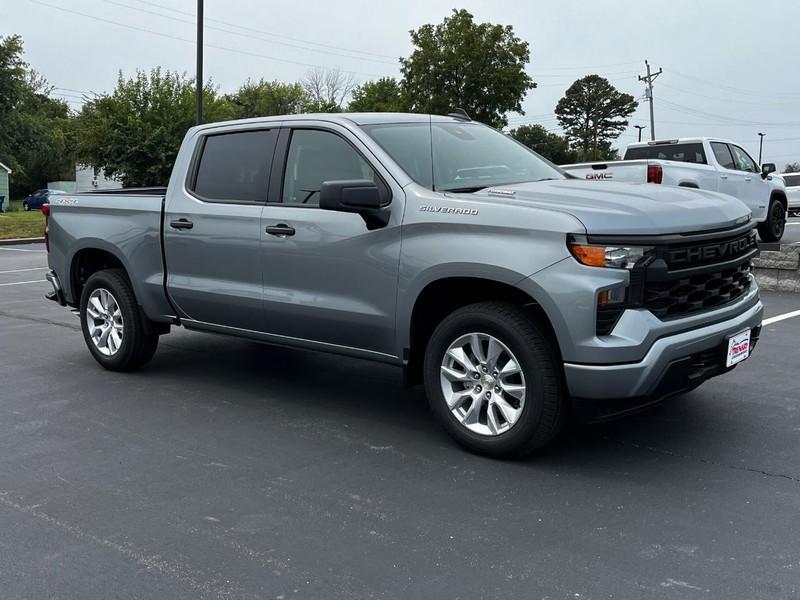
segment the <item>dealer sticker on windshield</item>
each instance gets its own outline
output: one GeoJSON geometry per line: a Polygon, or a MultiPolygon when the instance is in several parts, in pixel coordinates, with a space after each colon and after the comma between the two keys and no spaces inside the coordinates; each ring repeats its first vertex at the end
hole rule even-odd
{"type": "Polygon", "coordinates": [[[729,338],[726,363],[726,367],[730,367],[748,358],[750,350],[750,330],[748,329],[729,338]]]}

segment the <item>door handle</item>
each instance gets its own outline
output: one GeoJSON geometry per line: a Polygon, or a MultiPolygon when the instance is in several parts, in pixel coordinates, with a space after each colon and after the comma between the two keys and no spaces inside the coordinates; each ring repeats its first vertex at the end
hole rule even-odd
{"type": "Polygon", "coordinates": [[[746,181],[750,181],[753,179],[749,176],[748,176],[743,179],[746,181]]]}
{"type": "Polygon", "coordinates": [[[728,179],[728,176],[725,174],[721,174],[720,177],[722,179],[728,179]]]}
{"type": "Polygon", "coordinates": [[[277,225],[267,226],[265,232],[275,236],[291,236],[295,234],[295,229],[288,225],[282,223],[277,225]]]}
{"type": "Polygon", "coordinates": [[[193,229],[193,222],[184,218],[180,219],[174,220],[170,222],[170,226],[175,229],[193,229]]]}

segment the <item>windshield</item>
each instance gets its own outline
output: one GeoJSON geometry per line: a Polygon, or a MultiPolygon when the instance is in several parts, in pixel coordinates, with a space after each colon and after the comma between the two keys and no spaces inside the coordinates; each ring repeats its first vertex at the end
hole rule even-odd
{"type": "Polygon", "coordinates": [[[537,154],[498,131],[477,123],[426,123],[368,125],[363,128],[406,172],[417,183],[431,190],[470,192],[492,186],[551,179],[566,179],[559,169],[537,154]]]}

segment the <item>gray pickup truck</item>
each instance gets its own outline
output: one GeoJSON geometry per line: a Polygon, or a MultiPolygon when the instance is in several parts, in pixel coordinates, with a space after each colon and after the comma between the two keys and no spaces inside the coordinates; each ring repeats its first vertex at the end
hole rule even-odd
{"type": "Polygon", "coordinates": [[[758,250],[749,208],[715,192],[633,184],[596,185],[566,176],[561,170],[498,131],[459,116],[392,114],[325,114],[265,118],[199,126],[187,132],[167,188],[57,196],[46,209],[50,298],[79,310],[84,339],[93,357],[108,370],[132,370],[151,360],[160,337],[174,325],[280,345],[335,352],[402,366],[408,383],[424,382],[432,411],[455,440],[476,451],[496,456],[525,454],[553,439],[570,411],[589,421],[617,416],[693,388],[745,360],[758,339],[763,310],[750,262],[758,250]]]}

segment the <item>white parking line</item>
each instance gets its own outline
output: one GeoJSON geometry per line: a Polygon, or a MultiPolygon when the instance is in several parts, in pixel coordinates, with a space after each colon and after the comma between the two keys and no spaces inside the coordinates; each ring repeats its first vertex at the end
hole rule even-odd
{"type": "Polygon", "coordinates": [[[33,268],[21,269],[12,270],[0,271],[0,274],[5,274],[23,272],[31,271],[46,270],[49,268],[47,267],[41,267],[37,268],[33,268]]]}
{"type": "Polygon", "coordinates": [[[45,253],[47,252],[43,251],[27,249],[12,248],[6,247],[0,247],[0,250],[9,251],[31,252],[32,253],[45,253]]]}
{"type": "Polygon", "coordinates": [[[796,310],[791,312],[780,315],[766,319],[762,323],[762,325],[767,325],[787,319],[800,316],[800,310],[796,310]]]}
{"type": "Polygon", "coordinates": [[[0,286],[8,286],[19,285],[37,283],[47,283],[46,279],[41,279],[39,280],[25,281],[9,283],[4,283],[0,284],[0,286]]]}

